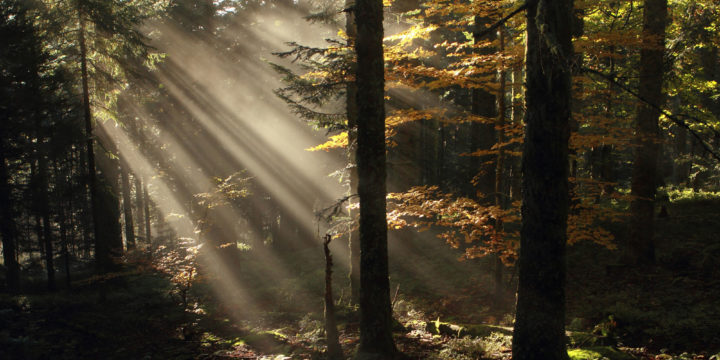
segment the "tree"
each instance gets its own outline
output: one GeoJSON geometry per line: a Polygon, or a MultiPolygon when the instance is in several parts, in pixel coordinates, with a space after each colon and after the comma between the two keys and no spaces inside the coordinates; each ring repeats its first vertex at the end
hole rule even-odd
{"type": "Polygon", "coordinates": [[[516,318],[513,336],[513,359],[519,360],[534,359],[568,359],[565,343],[565,286],[567,226],[569,204],[568,183],[569,168],[568,153],[571,83],[570,61],[573,51],[570,34],[573,4],[572,0],[556,1],[540,0],[527,3],[526,104],[526,125],[522,164],[523,174],[523,195],[521,241],[519,259],[519,278],[516,318]]]}
{"type": "MultiPolygon", "coordinates": [[[[357,144],[357,119],[358,115],[357,100],[357,84],[353,81],[348,81],[346,87],[346,110],[348,133],[348,150],[349,176],[349,195],[355,194],[357,189],[358,177],[355,156],[355,148],[357,144]]],[[[350,283],[351,301],[356,304],[359,303],[360,275],[360,251],[359,236],[355,226],[352,226],[352,228],[348,233],[349,259],[349,265],[350,269],[348,275],[350,283]]],[[[355,13],[349,10],[346,14],[346,32],[348,39],[348,47],[353,47],[355,42],[356,34],[355,13]]],[[[350,75],[354,77],[357,70],[356,62],[350,62],[350,75]]],[[[354,206],[349,206],[349,216],[352,221],[355,217],[357,211],[352,210],[354,206]]],[[[350,0],[346,0],[346,6],[351,6],[350,0]]]]}
{"type": "Polygon", "coordinates": [[[647,265],[655,263],[654,234],[654,203],[656,189],[658,185],[657,167],[659,148],[659,129],[658,122],[663,99],[662,92],[665,30],[667,14],[667,0],[645,0],[644,4],[643,17],[643,37],[640,55],[640,81],[638,94],[644,101],[640,103],[637,115],[635,139],[636,145],[631,188],[633,199],[631,203],[631,223],[629,243],[629,262],[640,265],[647,265]]]}
{"type": "Polygon", "coordinates": [[[123,210],[125,225],[125,231],[126,245],[128,250],[135,248],[136,242],[134,228],[134,222],[132,210],[132,204],[130,190],[130,173],[128,164],[125,161],[121,161],[121,178],[123,202],[123,210]]]}
{"type": "Polygon", "coordinates": [[[356,75],[358,116],[357,127],[357,154],[358,190],[360,206],[359,238],[360,243],[360,343],[356,359],[389,359],[394,357],[397,352],[391,334],[391,313],[388,271],[386,202],[386,157],[385,134],[383,33],[383,4],[381,0],[360,0],[355,3],[354,11],[356,16],[357,36],[355,46],[357,57],[357,71],[356,75]]]}
{"type": "Polygon", "coordinates": [[[5,156],[6,150],[4,144],[5,140],[0,138],[0,202],[3,206],[0,206],[0,234],[2,238],[4,264],[7,269],[6,286],[9,291],[14,292],[19,289],[19,264],[16,256],[17,240],[17,232],[16,223],[14,217],[14,205],[12,201],[8,169],[5,156]]]}

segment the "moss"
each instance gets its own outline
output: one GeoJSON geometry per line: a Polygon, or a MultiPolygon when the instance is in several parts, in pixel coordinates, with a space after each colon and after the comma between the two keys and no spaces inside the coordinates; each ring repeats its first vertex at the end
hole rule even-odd
{"type": "Polygon", "coordinates": [[[505,335],[512,335],[512,328],[483,324],[454,324],[446,322],[441,322],[439,319],[434,321],[430,321],[426,323],[425,330],[433,334],[457,337],[471,336],[474,337],[486,337],[494,333],[499,333],[505,335]]]}
{"type": "Polygon", "coordinates": [[[597,335],[587,332],[573,331],[568,333],[568,345],[575,347],[590,347],[605,346],[614,345],[615,341],[610,337],[597,335]]]}
{"type": "Polygon", "coordinates": [[[635,360],[636,358],[613,347],[607,346],[599,346],[597,347],[593,347],[574,349],[568,350],[568,354],[571,360],[598,360],[602,359],[617,360],[635,360]]]}
{"type": "Polygon", "coordinates": [[[286,350],[285,348],[287,336],[282,334],[277,331],[262,331],[264,332],[253,333],[248,335],[244,338],[244,342],[250,346],[264,352],[269,352],[271,353],[286,350]]]}

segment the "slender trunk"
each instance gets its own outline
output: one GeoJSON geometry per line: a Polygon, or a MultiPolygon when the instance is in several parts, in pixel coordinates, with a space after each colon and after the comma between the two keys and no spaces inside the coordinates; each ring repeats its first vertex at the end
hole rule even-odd
{"type": "MultiPolygon", "coordinates": [[[[348,126],[348,152],[349,174],[349,196],[357,192],[358,177],[356,163],[357,129],[358,110],[357,99],[357,85],[354,78],[357,72],[357,63],[351,63],[351,72],[353,80],[348,82],[346,90],[346,111],[348,126]]],[[[355,225],[354,220],[357,214],[355,210],[352,210],[354,199],[351,198],[349,202],[351,210],[349,210],[349,217],[353,223],[352,227],[348,234],[349,254],[349,261],[350,267],[349,276],[352,304],[359,304],[360,282],[360,251],[359,234],[355,225]]],[[[348,38],[348,46],[353,46],[357,35],[354,12],[348,11],[346,14],[346,31],[348,38]]],[[[347,1],[346,6],[351,6],[354,1],[347,1]]]]}
{"type": "Polygon", "coordinates": [[[43,238],[40,243],[40,247],[44,254],[47,278],[47,283],[48,289],[52,291],[56,289],[54,262],[52,229],[51,229],[49,208],[48,181],[48,166],[46,154],[45,138],[43,128],[39,114],[35,114],[35,127],[36,143],[35,154],[37,158],[36,182],[32,185],[36,187],[35,191],[36,197],[35,202],[38,219],[38,238],[43,238]],[[40,228],[40,217],[42,220],[42,225],[40,228]],[[42,236],[39,232],[42,231],[42,236]]]}
{"type": "MultiPolygon", "coordinates": [[[[72,181],[72,170],[69,171],[71,175],[66,178],[68,189],[63,192],[58,191],[57,202],[60,242],[61,240],[61,250],[64,261],[65,279],[67,289],[71,288],[70,259],[68,233],[68,219],[72,217],[72,213],[69,217],[67,212],[72,212],[72,196],[73,192],[72,181]],[[66,206],[63,196],[68,195],[68,201],[66,206]]],[[[55,160],[52,165],[55,170],[54,175],[58,182],[62,182],[63,176],[60,167],[62,166],[55,160]]],[[[72,165],[72,160],[69,161],[72,165]]]]}
{"type": "MultiPolygon", "coordinates": [[[[492,196],[495,190],[495,166],[496,156],[492,155],[483,155],[485,156],[476,157],[474,166],[477,176],[477,191],[482,197],[478,200],[484,204],[491,204],[494,197],[492,196]]],[[[495,143],[496,139],[495,130],[495,123],[488,121],[479,122],[474,120],[471,125],[471,141],[472,151],[482,150],[486,151],[490,151],[495,143]]],[[[472,90],[471,109],[472,114],[489,119],[496,117],[498,113],[496,103],[497,97],[494,93],[484,89],[476,88],[472,90]]],[[[483,37],[479,37],[479,32],[485,29],[491,19],[486,17],[474,16],[475,28],[474,39],[476,43],[483,41],[491,41],[495,39],[495,32],[492,32],[483,37]]],[[[488,54],[496,51],[495,47],[482,50],[481,54],[488,54]]],[[[475,196],[474,192],[466,195],[475,196]]],[[[483,74],[486,76],[491,74],[483,74]]]]}
{"type": "MultiPolygon", "coordinates": [[[[505,92],[506,90],[506,69],[501,61],[499,72],[499,88],[497,98],[498,115],[495,124],[495,129],[497,136],[496,140],[497,144],[501,144],[505,142],[504,131],[506,112],[505,92]]],[[[504,155],[504,148],[500,145],[496,159],[494,186],[494,202],[497,207],[503,209],[505,201],[504,200],[505,193],[503,189],[504,155]]],[[[494,276],[495,284],[495,302],[496,306],[501,304],[503,289],[503,275],[504,265],[498,252],[495,259],[495,272],[494,276]]],[[[503,227],[503,223],[502,219],[496,219],[495,228],[496,233],[502,233],[503,227]]],[[[504,29],[501,28],[499,37],[500,43],[500,52],[504,52],[504,29]]]]}
{"type": "Polygon", "coordinates": [[[107,272],[110,268],[112,263],[109,246],[102,235],[102,229],[99,223],[100,212],[97,175],[94,148],[94,138],[92,120],[92,115],[90,107],[87,60],[87,53],[85,21],[81,9],[78,10],[80,27],[79,36],[82,87],[83,99],[83,110],[85,126],[88,184],[91,205],[90,213],[94,231],[93,235],[94,241],[96,267],[99,272],[107,272]]]}
{"type": "Polygon", "coordinates": [[[124,160],[121,160],[121,167],[120,169],[121,173],[123,208],[125,224],[125,232],[126,246],[128,250],[134,249],[136,245],[132,207],[132,203],[130,191],[129,166],[124,160]]]}
{"type": "Polygon", "coordinates": [[[327,344],[327,358],[330,360],[338,360],[345,359],[339,341],[339,336],[337,328],[336,321],[334,302],[332,286],[332,270],[333,264],[331,254],[329,249],[329,245],[333,237],[329,234],[325,237],[323,245],[326,263],[325,272],[325,297],[324,301],[325,305],[324,310],[325,324],[325,328],[327,344]]]}
{"type": "MultiPolygon", "coordinates": [[[[101,219],[104,231],[103,235],[110,249],[111,256],[116,259],[123,255],[124,250],[122,234],[123,230],[120,220],[121,216],[121,207],[119,194],[121,186],[121,176],[119,162],[117,158],[118,151],[116,145],[112,139],[108,138],[106,133],[101,129],[97,129],[101,131],[101,136],[97,137],[109,148],[107,149],[113,153],[101,153],[98,164],[102,168],[98,178],[101,193],[103,218],[101,219]]],[[[114,261],[112,266],[115,267],[114,261]]]]}
{"type": "Polygon", "coordinates": [[[71,281],[70,258],[69,247],[68,243],[67,218],[65,214],[65,209],[60,209],[60,229],[62,252],[64,260],[64,267],[66,279],[66,286],[68,289],[71,288],[71,281]]]}
{"type": "MultiPolygon", "coordinates": [[[[137,224],[137,229],[139,234],[144,234],[144,223],[142,220],[142,216],[144,207],[143,206],[142,185],[142,181],[140,176],[136,174],[134,178],[135,182],[134,187],[135,185],[135,212],[137,219],[135,220],[137,224]]],[[[143,235],[139,235],[140,237],[143,235]]]]}
{"type": "MultiPolygon", "coordinates": [[[[524,96],[522,82],[522,69],[519,67],[512,71],[512,97],[513,101],[512,112],[512,121],[516,126],[520,126],[523,120],[523,103],[521,99],[524,96]]],[[[511,201],[517,201],[521,200],[521,184],[522,178],[520,162],[518,156],[513,156],[511,160],[510,171],[511,171],[510,188],[511,201]]],[[[519,151],[520,147],[513,147],[514,151],[519,151]]]]}
{"type": "Polygon", "coordinates": [[[635,140],[636,145],[631,188],[631,194],[633,198],[630,208],[631,215],[630,220],[629,255],[627,261],[637,265],[649,265],[655,263],[654,232],[654,216],[655,194],[658,183],[657,178],[657,167],[659,148],[659,130],[658,121],[660,114],[658,110],[650,105],[663,106],[662,84],[663,80],[663,65],[666,21],[667,15],[667,0],[645,0],[643,16],[643,44],[640,56],[640,74],[639,95],[652,105],[641,103],[638,110],[635,140]]]}
{"type": "Polygon", "coordinates": [[[17,225],[15,221],[14,207],[12,198],[10,180],[8,169],[6,162],[5,153],[3,144],[4,140],[0,138],[0,170],[0,204],[4,204],[0,208],[0,235],[2,236],[3,254],[4,265],[7,269],[6,282],[6,287],[9,292],[13,293],[18,291],[20,282],[19,277],[19,264],[17,260],[17,225]]]}
{"type": "Polygon", "coordinates": [[[150,210],[150,200],[148,194],[147,181],[145,181],[142,188],[143,194],[144,215],[145,223],[145,235],[147,244],[152,247],[151,227],[150,210]]]}
{"type": "Polygon", "coordinates": [[[383,4],[381,0],[358,0],[355,4],[355,12],[357,23],[356,53],[358,61],[357,81],[358,127],[357,150],[358,190],[360,201],[360,224],[359,228],[361,252],[360,305],[360,343],[356,359],[392,359],[397,351],[391,335],[391,312],[389,292],[386,205],[386,159],[384,91],[383,24],[383,4]]]}
{"type": "Polygon", "coordinates": [[[518,263],[519,275],[515,323],[512,346],[514,360],[542,359],[547,360],[568,359],[565,340],[565,291],[567,222],[569,206],[568,184],[569,168],[569,154],[571,78],[570,65],[573,53],[570,31],[572,0],[551,1],[547,0],[530,1],[527,10],[526,51],[526,124],[522,163],[523,175],[523,194],[521,244],[518,263]]]}
{"type": "MultiPolygon", "coordinates": [[[[580,126],[580,122],[578,116],[582,116],[584,91],[582,82],[578,82],[574,84],[573,93],[574,97],[572,101],[572,110],[570,120],[570,128],[571,134],[575,134],[579,132],[580,126]]],[[[578,153],[576,147],[570,147],[569,151],[570,161],[570,173],[569,190],[571,205],[571,211],[576,211],[579,200],[577,193],[578,161],[578,153]]],[[[572,36],[579,39],[584,33],[584,10],[579,8],[573,9],[572,24],[572,36]]],[[[575,65],[573,68],[573,76],[581,75],[580,69],[582,68],[583,60],[583,52],[575,52],[573,55],[573,62],[575,65]]]]}
{"type": "Polygon", "coordinates": [[[52,290],[56,289],[55,273],[54,262],[52,230],[50,221],[48,188],[47,179],[47,162],[43,155],[40,153],[39,170],[39,175],[40,179],[39,184],[40,198],[41,202],[39,210],[41,214],[42,220],[43,244],[48,285],[48,289],[52,290]]]}

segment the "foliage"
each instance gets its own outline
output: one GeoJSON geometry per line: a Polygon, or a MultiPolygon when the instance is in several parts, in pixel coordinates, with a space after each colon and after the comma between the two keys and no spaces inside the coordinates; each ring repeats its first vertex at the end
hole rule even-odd
{"type": "MultiPolygon", "coordinates": [[[[404,193],[392,193],[387,196],[389,200],[388,227],[395,229],[399,229],[409,226],[424,229],[434,226],[448,229],[437,235],[456,249],[463,243],[475,245],[465,250],[464,258],[473,258],[483,256],[489,253],[499,253],[504,262],[512,262],[516,255],[517,243],[507,239],[508,235],[504,228],[498,229],[496,223],[509,224],[516,223],[519,219],[516,213],[511,210],[504,210],[496,206],[482,206],[472,199],[466,198],[456,198],[440,192],[437,187],[415,187],[404,193]],[[477,244],[481,239],[483,244],[477,244]]],[[[517,238],[517,234],[509,233],[510,237],[517,238]]]]}
{"type": "Polygon", "coordinates": [[[170,249],[164,246],[158,247],[153,255],[156,260],[155,265],[156,270],[169,276],[174,288],[169,293],[181,304],[183,309],[190,310],[197,310],[197,306],[193,309],[190,308],[191,304],[191,296],[190,292],[193,286],[199,279],[198,253],[203,244],[196,245],[194,239],[183,239],[176,248],[170,249]]]}

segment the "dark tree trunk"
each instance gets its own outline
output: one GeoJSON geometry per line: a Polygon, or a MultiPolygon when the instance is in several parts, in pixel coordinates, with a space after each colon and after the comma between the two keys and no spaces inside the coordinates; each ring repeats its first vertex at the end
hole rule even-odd
{"type": "Polygon", "coordinates": [[[134,249],[136,245],[133,216],[132,211],[132,203],[130,191],[129,166],[124,160],[121,160],[121,167],[120,169],[121,173],[123,208],[125,224],[125,233],[126,245],[128,250],[134,249]]]}
{"type": "Polygon", "coordinates": [[[80,27],[79,36],[81,71],[82,90],[83,96],[83,110],[85,126],[86,147],[88,178],[87,180],[90,196],[91,207],[90,211],[93,225],[94,232],[95,264],[98,271],[102,273],[109,270],[112,263],[109,244],[105,242],[99,220],[101,216],[95,158],[94,145],[94,138],[92,120],[92,113],[90,107],[87,61],[87,52],[85,22],[81,9],[79,9],[79,17],[80,27]]]}
{"type": "MultiPolygon", "coordinates": [[[[659,132],[658,121],[660,114],[658,110],[648,104],[640,103],[638,110],[635,140],[636,145],[631,188],[631,193],[633,197],[630,208],[631,213],[628,262],[639,265],[655,264],[654,236],[654,201],[657,184],[657,167],[659,148],[659,132]]],[[[655,106],[662,106],[663,100],[662,86],[663,80],[663,63],[667,9],[667,0],[645,0],[643,16],[643,44],[640,56],[640,73],[639,96],[655,106]]]]}
{"type": "MultiPolygon", "coordinates": [[[[505,125],[506,109],[505,95],[506,87],[506,70],[501,62],[499,72],[499,88],[497,101],[498,114],[496,119],[495,126],[498,130],[496,140],[497,144],[502,144],[505,140],[503,129],[505,125]]],[[[496,162],[494,185],[494,203],[498,208],[505,209],[505,193],[503,184],[504,163],[504,149],[499,146],[496,162]]],[[[496,307],[502,303],[504,265],[498,252],[495,259],[495,272],[494,277],[495,283],[494,300],[496,307]]],[[[503,52],[505,44],[504,29],[501,28],[499,37],[500,43],[500,51],[503,52]]],[[[502,219],[497,219],[495,225],[496,232],[501,232],[503,228],[503,224],[502,219]]]]}
{"type": "Polygon", "coordinates": [[[150,201],[147,188],[147,179],[143,184],[143,189],[142,187],[143,195],[144,216],[145,222],[145,233],[146,241],[149,246],[152,246],[151,228],[150,209],[150,201]]]}
{"type": "Polygon", "coordinates": [[[40,154],[39,165],[39,189],[38,189],[40,197],[39,211],[42,217],[43,245],[47,277],[47,281],[48,289],[52,291],[56,289],[54,261],[52,227],[51,229],[49,206],[47,171],[47,160],[45,159],[43,154],[40,154]]]}
{"type": "Polygon", "coordinates": [[[17,225],[15,221],[14,207],[11,194],[9,174],[5,157],[5,152],[3,144],[4,139],[0,139],[0,205],[0,236],[2,236],[3,254],[4,265],[7,269],[6,282],[6,287],[9,292],[17,292],[19,289],[19,264],[16,257],[17,241],[17,225]]]}
{"type": "Polygon", "coordinates": [[[527,13],[526,96],[526,124],[522,163],[523,175],[523,195],[521,241],[519,260],[519,279],[516,318],[513,337],[513,360],[541,359],[545,360],[568,359],[565,343],[565,289],[567,222],[569,204],[568,185],[569,166],[568,154],[571,84],[570,62],[573,55],[570,31],[572,0],[554,1],[541,0],[529,3],[527,13]]]}
{"type": "Polygon", "coordinates": [[[355,13],[357,21],[357,29],[356,50],[358,67],[356,79],[357,83],[358,124],[357,151],[358,189],[360,200],[360,210],[359,231],[361,252],[360,267],[360,343],[356,359],[392,359],[397,352],[391,334],[391,312],[389,292],[386,205],[386,157],[385,134],[383,36],[383,5],[381,0],[360,0],[355,3],[355,13]]]}
{"type": "MultiPolygon", "coordinates": [[[[358,177],[356,163],[357,129],[358,110],[357,99],[357,86],[355,82],[351,81],[347,83],[346,94],[346,111],[348,130],[349,195],[357,193],[358,177]]],[[[359,304],[360,280],[360,251],[359,234],[354,225],[348,234],[349,256],[349,263],[350,269],[348,274],[350,283],[351,299],[352,304],[359,304]]],[[[355,14],[351,11],[346,12],[346,31],[348,38],[348,46],[354,46],[357,35],[355,20],[355,14]]],[[[355,210],[349,210],[349,218],[354,221],[357,214],[355,210]]],[[[354,76],[357,71],[357,64],[351,64],[351,72],[354,76]]],[[[351,6],[355,1],[347,1],[346,6],[351,6]]],[[[355,201],[351,198],[349,202],[351,206],[355,201]]]]}
{"type": "Polygon", "coordinates": [[[60,218],[59,221],[60,227],[61,249],[64,261],[65,281],[67,289],[71,288],[71,280],[70,257],[69,247],[68,232],[68,228],[66,212],[67,210],[60,204],[59,213],[60,218]]]}
{"type": "Polygon", "coordinates": [[[32,185],[36,189],[33,189],[36,196],[35,203],[35,209],[37,212],[36,219],[38,226],[38,239],[41,239],[40,248],[44,254],[47,278],[47,283],[48,289],[52,291],[56,289],[53,247],[53,241],[50,219],[50,209],[48,189],[49,185],[48,176],[48,164],[46,156],[47,150],[45,140],[45,136],[41,121],[40,114],[35,114],[35,131],[36,139],[35,156],[37,160],[37,166],[34,172],[36,176],[36,178],[32,185]],[[39,224],[42,219],[42,225],[39,224]]]}
{"type": "MultiPolygon", "coordinates": [[[[512,97],[513,101],[512,108],[512,122],[519,126],[523,120],[523,105],[522,101],[517,99],[519,97],[524,97],[522,79],[522,69],[519,66],[512,71],[512,97]]],[[[511,161],[510,170],[510,191],[511,201],[517,201],[521,200],[521,184],[522,178],[521,169],[521,165],[518,157],[514,156],[509,160],[511,161]]],[[[513,146],[513,151],[519,151],[521,148],[513,146]]]]}
{"type": "MultiPolygon", "coordinates": [[[[112,170],[105,173],[98,174],[98,198],[99,213],[103,215],[95,219],[102,230],[101,234],[95,235],[101,238],[108,248],[109,263],[104,265],[103,271],[110,271],[115,270],[115,262],[113,258],[121,256],[123,252],[122,235],[122,228],[119,219],[120,215],[119,200],[116,192],[118,179],[117,172],[112,173],[112,170]]],[[[114,162],[110,161],[106,166],[112,166],[114,162]]]]}
{"type": "MultiPolygon", "coordinates": [[[[100,169],[98,176],[98,182],[100,194],[102,201],[101,213],[103,216],[101,220],[103,232],[104,241],[108,244],[111,256],[116,260],[123,254],[124,250],[122,235],[122,226],[120,221],[121,213],[121,206],[119,194],[121,189],[121,180],[120,165],[117,154],[119,153],[116,144],[103,128],[98,128],[96,132],[98,135],[98,141],[104,145],[107,151],[101,151],[97,163],[100,169]]],[[[115,269],[115,262],[111,265],[115,269]]]]}
{"type": "Polygon", "coordinates": [[[329,245],[333,237],[329,234],[325,237],[323,245],[326,264],[325,271],[325,297],[324,301],[325,305],[324,311],[325,323],[325,328],[327,344],[327,358],[330,360],[338,360],[345,359],[339,341],[339,335],[337,329],[332,286],[332,270],[333,264],[331,254],[329,249],[329,245]]]}
{"type": "MultiPolygon", "coordinates": [[[[478,200],[484,204],[492,204],[495,187],[495,164],[496,156],[492,155],[485,155],[475,158],[475,166],[472,167],[477,170],[477,192],[481,193],[483,197],[478,200]]],[[[471,113],[488,119],[493,118],[497,116],[496,94],[484,89],[477,88],[472,90],[471,99],[471,113]]],[[[476,151],[480,150],[489,151],[495,143],[496,139],[495,134],[495,125],[492,121],[478,122],[476,121],[471,123],[471,141],[472,151],[476,151]]],[[[474,20],[475,22],[475,29],[474,38],[475,42],[490,41],[495,39],[494,31],[482,37],[478,35],[490,22],[489,18],[476,16],[474,20]]],[[[491,48],[482,51],[482,54],[487,54],[496,50],[491,48]]],[[[474,193],[465,195],[475,197],[474,193]]],[[[486,76],[493,74],[482,74],[486,76]]]]}
{"type": "Polygon", "coordinates": [[[144,234],[144,223],[142,220],[142,216],[144,207],[143,206],[142,185],[142,181],[140,177],[136,174],[134,178],[135,188],[135,196],[136,194],[135,203],[135,212],[137,219],[135,220],[137,224],[137,229],[139,234],[144,234]]]}

